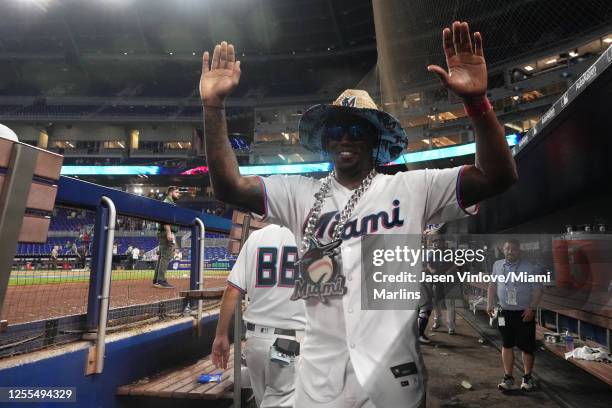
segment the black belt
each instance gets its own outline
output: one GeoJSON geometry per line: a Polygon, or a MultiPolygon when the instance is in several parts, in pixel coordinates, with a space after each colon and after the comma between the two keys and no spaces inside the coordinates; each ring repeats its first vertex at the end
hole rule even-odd
{"type": "MultiPolygon", "coordinates": [[[[288,336],[295,336],[297,331],[293,330],[283,329],[278,328],[274,328],[274,334],[288,336]]],[[[256,325],[252,323],[248,323],[246,324],[247,330],[254,331],[256,325]]]]}

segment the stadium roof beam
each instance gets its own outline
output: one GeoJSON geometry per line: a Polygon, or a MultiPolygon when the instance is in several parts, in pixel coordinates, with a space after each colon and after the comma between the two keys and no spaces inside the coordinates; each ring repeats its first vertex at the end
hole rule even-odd
{"type": "Polygon", "coordinates": [[[332,1],[333,0],[327,0],[327,4],[329,8],[330,15],[331,15],[332,22],[338,43],[339,47],[342,48],[345,46],[342,34],[336,17],[336,13],[333,6],[332,1]]]}
{"type": "MultiPolygon", "coordinates": [[[[20,79],[22,78],[22,76],[19,69],[16,67],[13,61],[9,61],[9,64],[11,68],[15,74],[16,77],[20,79]]],[[[1,38],[0,39],[0,55],[5,52],[6,52],[6,48],[1,38]]]]}
{"type": "MultiPolygon", "coordinates": [[[[332,52],[326,51],[302,52],[296,52],[295,54],[249,55],[241,56],[240,60],[244,62],[263,62],[318,58],[329,58],[330,55],[337,56],[350,56],[360,52],[369,52],[376,51],[376,44],[368,44],[368,45],[339,49],[332,52]]],[[[201,55],[175,55],[171,56],[167,54],[130,54],[126,55],[85,53],[87,54],[81,54],[81,60],[94,61],[105,61],[132,62],[136,61],[191,62],[196,62],[201,64],[201,55]]],[[[32,53],[0,52],[0,60],[61,60],[65,60],[65,55],[61,53],[32,53]]]]}
{"type": "Polygon", "coordinates": [[[90,78],[90,74],[81,60],[81,55],[80,50],[76,42],[72,31],[69,25],[63,16],[61,21],[66,31],[68,37],[70,41],[70,44],[75,55],[74,61],[65,61],[69,64],[74,63],[86,74],[88,78],[90,78]]]}

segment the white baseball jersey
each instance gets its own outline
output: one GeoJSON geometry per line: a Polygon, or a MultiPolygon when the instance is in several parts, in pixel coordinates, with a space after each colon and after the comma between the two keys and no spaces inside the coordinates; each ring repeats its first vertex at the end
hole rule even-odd
{"type": "Polygon", "coordinates": [[[304,302],[294,302],[289,300],[293,291],[294,283],[297,273],[297,249],[294,236],[288,229],[277,225],[269,225],[251,234],[245,243],[228,278],[228,283],[242,291],[248,293],[249,303],[243,317],[245,321],[259,325],[284,329],[304,330],[305,322],[304,302]]]}
{"type": "MultiPolygon", "coordinates": [[[[361,236],[367,234],[420,234],[428,224],[445,222],[468,215],[462,207],[458,188],[463,167],[442,170],[418,170],[388,175],[378,174],[355,208],[342,233],[341,255],[347,290],[346,296],[331,298],[327,304],[313,298],[306,300],[306,330],[298,369],[299,385],[308,398],[322,405],[336,401],[343,395],[345,371],[350,359],[358,381],[376,407],[416,407],[423,402],[426,390],[426,372],[418,346],[417,322],[418,310],[361,310],[361,236]],[[397,377],[398,368],[402,375],[397,377]]],[[[265,220],[287,226],[295,235],[297,242],[301,242],[305,221],[314,202],[314,194],[320,190],[321,180],[299,176],[260,177],[265,191],[265,220]]],[[[330,184],[330,192],[324,203],[315,234],[323,243],[330,242],[338,213],[344,208],[352,192],[333,179],[330,184]]]]}

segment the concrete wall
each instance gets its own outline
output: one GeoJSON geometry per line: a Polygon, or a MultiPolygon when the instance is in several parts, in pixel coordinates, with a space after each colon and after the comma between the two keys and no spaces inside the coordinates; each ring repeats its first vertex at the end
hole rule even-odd
{"type": "MultiPolygon", "coordinates": [[[[76,141],[93,141],[128,140],[130,130],[135,129],[139,130],[139,141],[191,141],[192,138],[193,126],[186,124],[139,124],[137,123],[126,125],[84,124],[75,124],[69,125],[62,123],[57,123],[48,128],[49,142],[57,140],[76,141]]],[[[45,124],[37,125],[33,125],[15,122],[2,122],[13,130],[21,140],[38,140],[39,132],[45,128],[45,124]]]]}

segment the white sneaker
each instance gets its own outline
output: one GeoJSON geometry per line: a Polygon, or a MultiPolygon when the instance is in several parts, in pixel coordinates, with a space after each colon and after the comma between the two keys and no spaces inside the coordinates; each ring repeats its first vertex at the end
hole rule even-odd
{"type": "Polygon", "coordinates": [[[448,328],[448,334],[451,335],[455,335],[456,333],[455,329],[454,328],[450,328],[449,330],[448,328]]]}
{"type": "Polygon", "coordinates": [[[508,375],[505,375],[502,381],[498,386],[498,389],[504,391],[508,391],[517,389],[513,377],[508,375]]]}
{"type": "Polygon", "coordinates": [[[422,344],[430,344],[431,342],[431,340],[425,335],[420,335],[419,338],[419,342],[422,344]]]}
{"type": "Polygon", "coordinates": [[[436,321],[435,320],[432,326],[432,330],[435,330],[441,327],[440,323],[436,321]]]}
{"type": "Polygon", "coordinates": [[[530,391],[536,388],[537,386],[532,376],[530,375],[529,377],[523,376],[522,382],[520,386],[521,390],[530,391]]]}

